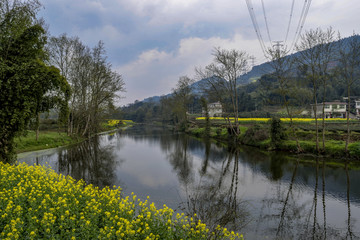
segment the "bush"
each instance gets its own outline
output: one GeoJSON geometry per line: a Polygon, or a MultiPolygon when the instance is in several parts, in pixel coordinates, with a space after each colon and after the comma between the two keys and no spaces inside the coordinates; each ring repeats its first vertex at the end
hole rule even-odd
{"type": "Polygon", "coordinates": [[[154,202],[150,204],[147,200],[141,201],[134,195],[124,198],[120,197],[121,192],[120,188],[114,189],[105,188],[101,190],[91,185],[86,185],[82,180],[77,182],[73,178],[60,175],[48,168],[40,166],[29,166],[25,164],[14,166],[0,162],[0,239],[109,239],[217,239],[243,239],[237,234],[231,233],[225,229],[217,228],[216,232],[210,233],[209,229],[200,220],[196,221],[195,217],[190,219],[182,214],[174,215],[173,210],[165,206],[161,209],[155,209],[154,202]]]}
{"type": "Polygon", "coordinates": [[[248,128],[243,136],[242,142],[245,143],[245,144],[258,146],[260,143],[261,142],[269,138],[269,134],[267,130],[263,128],[262,129],[259,125],[255,125],[253,126],[248,128]]]}
{"type": "Polygon", "coordinates": [[[349,151],[350,155],[355,157],[360,158],[360,142],[357,142],[349,144],[349,151]]]}
{"type": "Polygon", "coordinates": [[[285,131],[283,127],[280,119],[275,117],[272,117],[270,121],[271,121],[270,133],[271,143],[275,148],[278,148],[285,137],[285,131]]]}

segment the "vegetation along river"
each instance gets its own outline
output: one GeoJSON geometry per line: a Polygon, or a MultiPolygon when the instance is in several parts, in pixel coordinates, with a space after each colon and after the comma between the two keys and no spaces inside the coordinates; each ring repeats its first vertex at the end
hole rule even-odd
{"type": "Polygon", "coordinates": [[[215,227],[219,224],[244,234],[245,239],[360,239],[360,169],[356,168],[326,166],[322,159],[310,162],[294,160],[290,155],[282,153],[265,153],[253,148],[230,149],[211,142],[201,141],[184,134],[178,134],[161,128],[136,126],[124,131],[97,136],[80,144],[69,147],[22,154],[18,155],[18,161],[33,164],[50,165],[55,171],[87,182],[100,187],[116,185],[122,187],[124,196],[130,195],[132,191],[139,197],[144,199],[148,196],[159,207],[165,204],[177,211],[198,216],[211,227],[215,227]]]}

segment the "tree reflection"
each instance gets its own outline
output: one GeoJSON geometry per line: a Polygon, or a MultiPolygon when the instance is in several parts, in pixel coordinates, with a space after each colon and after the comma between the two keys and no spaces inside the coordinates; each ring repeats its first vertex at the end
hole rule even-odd
{"type": "Polygon", "coordinates": [[[359,237],[354,236],[354,234],[352,230],[353,226],[353,225],[351,222],[351,213],[350,196],[350,180],[348,167],[348,163],[346,163],[345,167],[347,183],[347,205],[348,211],[347,224],[347,228],[346,239],[355,239],[353,238],[359,239],[359,237]]]}
{"type": "Polygon", "coordinates": [[[224,226],[231,230],[238,231],[248,222],[249,213],[245,210],[247,206],[246,203],[238,199],[239,173],[239,151],[234,148],[230,149],[221,164],[221,168],[217,169],[211,165],[211,141],[205,141],[205,150],[203,162],[197,171],[192,166],[192,161],[187,154],[188,142],[188,137],[184,136],[181,142],[179,141],[173,152],[169,156],[169,161],[178,175],[187,195],[187,200],[182,206],[182,210],[186,211],[189,216],[196,216],[207,224],[212,231],[219,225],[224,226]]]}
{"type": "Polygon", "coordinates": [[[168,159],[172,166],[174,170],[177,174],[181,183],[186,184],[189,182],[193,181],[193,161],[192,163],[193,158],[191,154],[189,154],[188,149],[188,142],[189,138],[187,136],[183,135],[177,135],[177,139],[175,141],[173,145],[173,149],[168,155],[168,159]]]}
{"type": "Polygon", "coordinates": [[[86,182],[102,188],[106,186],[113,186],[115,176],[114,172],[115,166],[120,163],[116,161],[112,150],[113,146],[109,145],[105,146],[101,146],[100,141],[101,136],[95,136],[90,139],[79,144],[75,147],[71,147],[65,150],[59,152],[59,172],[65,175],[70,175],[76,179],[82,179],[86,182]]]}
{"type": "Polygon", "coordinates": [[[289,199],[291,195],[294,182],[296,175],[299,162],[297,160],[292,176],[291,181],[289,185],[289,189],[288,189],[284,203],[281,211],[279,224],[277,229],[276,236],[278,237],[281,235],[279,234],[284,234],[283,232],[290,229],[287,225],[285,228],[285,223],[290,223],[290,221],[285,221],[286,212],[289,199]]]}

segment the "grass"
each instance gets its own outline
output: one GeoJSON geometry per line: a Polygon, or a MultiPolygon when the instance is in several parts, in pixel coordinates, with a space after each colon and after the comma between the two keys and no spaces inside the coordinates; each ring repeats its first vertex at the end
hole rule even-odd
{"type": "MultiPolygon", "coordinates": [[[[73,137],[67,136],[67,134],[63,132],[59,132],[54,130],[40,131],[39,138],[36,142],[36,135],[35,131],[27,130],[24,135],[15,138],[16,150],[17,153],[53,148],[64,146],[76,143],[84,139],[80,137],[73,137]]],[[[118,129],[120,127],[127,127],[132,125],[134,123],[130,120],[108,120],[107,122],[103,122],[101,126],[102,131],[106,131],[118,129]]]]}
{"type": "MultiPolygon", "coordinates": [[[[238,137],[243,144],[258,147],[262,149],[274,149],[272,145],[269,137],[266,137],[265,133],[269,131],[269,123],[261,123],[261,121],[249,125],[249,122],[243,121],[239,128],[242,134],[238,137]],[[246,132],[252,129],[257,126],[260,129],[256,129],[251,133],[246,132]]],[[[324,155],[339,158],[347,157],[345,150],[345,144],[346,132],[338,129],[340,125],[332,125],[333,128],[325,132],[326,138],[324,155]]],[[[296,134],[302,150],[306,153],[316,154],[315,131],[313,130],[305,130],[301,128],[296,128],[296,134]]],[[[348,146],[350,159],[360,159],[360,135],[358,132],[352,131],[351,136],[351,141],[348,146]]],[[[228,139],[228,134],[226,128],[227,124],[222,124],[212,121],[213,126],[211,128],[210,137],[220,140],[228,139]]],[[[288,128],[285,132],[287,137],[282,141],[278,149],[285,151],[297,152],[297,144],[290,130],[288,128]]],[[[189,130],[189,133],[193,134],[199,137],[204,137],[205,127],[196,126],[189,130]]],[[[319,147],[322,148],[321,131],[319,134],[319,147]]],[[[203,126],[202,122],[198,120],[199,126],[203,126]]],[[[312,126],[312,123],[308,122],[307,125],[312,126]]],[[[341,127],[343,127],[342,123],[341,127]]]]}
{"type": "Polygon", "coordinates": [[[54,148],[56,147],[68,145],[78,142],[78,139],[73,138],[69,137],[66,133],[53,131],[42,131],[40,132],[38,141],[36,141],[36,135],[35,131],[27,131],[25,135],[26,136],[22,136],[15,138],[16,148],[16,152],[19,153],[29,151],[34,151],[43,149],[54,148]]]}
{"type": "Polygon", "coordinates": [[[156,208],[154,204],[149,202],[149,198],[145,200],[138,199],[135,194],[126,197],[122,196],[120,187],[112,189],[107,187],[100,189],[91,185],[86,185],[83,180],[77,181],[70,177],[58,174],[46,167],[40,166],[29,166],[23,163],[16,166],[0,162],[0,239],[132,239],[163,239],[167,240],[178,239],[243,239],[242,235],[237,234],[219,226],[214,231],[210,231],[208,227],[195,215],[189,217],[179,213],[175,214],[173,210],[164,205],[161,209],[156,208]]]}

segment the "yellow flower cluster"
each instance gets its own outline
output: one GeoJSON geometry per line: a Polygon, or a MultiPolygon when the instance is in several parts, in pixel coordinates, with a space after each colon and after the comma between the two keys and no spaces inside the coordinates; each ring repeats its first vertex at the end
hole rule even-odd
{"type": "Polygon", "coordinates": [[[120,124],[129,125],[133,124],[133,121],[131,120],[121,120],[111,119],[113,120],[108,120],[107,125],[111,127],[112,127],[116,126],[120,124]]]}
{"type": "Polygon", "coordinates": [[[217,228],[213,233],[199,220],[185,216],[179,213],[175,215],[173,210],[164,205],[162,209],[157,209],[153,203],[149,203],[148,200],[142,201],[133,194],[124,198],[120,196],[121,188],[107,188],[99,189],[91,185],[86,185],[83,180],[77,181],[70,177],[58,174],[49,168],[41,166],[29,166],[24,163],[15,166],[0,162],[0,239],[242,239],[242,235],[238,235],[223,228],[217,228]]]}
{"type": "Polygon", "coordinates": [[[107,125],[112,127],[118,125],[120,122],[120,120],[108,120],[108,121],[107,125]]]}
{"type": "MultiPolygon", "coordinates": [[[[238,118],[237,120],[240,122],[266,122],[270,120],[272,118],[238,118]]],[[[316,120],[313,118],[292,118],[292,121],[295,122],[313,122],[316,120]]],[[[345,122],[346,120],[346,118],[326,118],[325,121],[330,122],[336,122],[334,121],[345,122]]],[[[227,118],[219,117],[210,117],[210,120],[227,120],[227,118]]],[[[280,120],[286,122],[290,122],[290,118],[280,118],[280,120]]],[[[197,117],[196,120],[205,120],[205,117],[197,117]]],[[[234,118],[229,118],[229,120],[233,121],[236,119],[234,118]]],[[[322,119],[318,117],[318,121],[322,121],[322,119]]]]}

